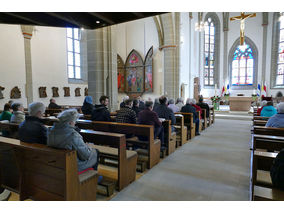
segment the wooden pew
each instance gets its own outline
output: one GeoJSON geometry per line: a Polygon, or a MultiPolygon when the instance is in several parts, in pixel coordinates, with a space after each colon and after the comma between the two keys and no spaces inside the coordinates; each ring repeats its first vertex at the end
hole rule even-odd
{"type": "Polygon", "coordinates": [[[187,140],[192,139],[195,137],[195,129],[196,127],[194,122],[193,124],[193,114],[191,113],[178,112],[174,114],[180,114],[184,116],[184,124],[187,128],[187,134],[188,132],[187,140]]]}
{"type": "Polygon", "coordinates": [[[202,119],[201,112],[199,111],[197,111],[198,116],[199,120],[199,128],[198,126],[199,130],[199,134],[202,130],[202,119]]]}
{"type": "Polygon", "coordinates": [[[284,148],[284,137],[278,136],[269,135],[265,135],[253,134],[252,137],[253,139],[252,150],[261,149],[276,151],[279,151],[284,148]]]}
{"type": "Polygon", "coordinates": [[[130,138],[126,140],[127,144],[135,145],[140,147],[144,147],[147,149],[137,149],[138,157],[138,164],[146,161],[149,169],[150,169],[160,161],[160,153],[161,143],[159,139],[154,139],[154,127],[150,125],[143,125],[123,123],[109,122],[105,122],[85,120],[78,120],[76,125],[80,128],[85,129],[92,129],[98,131],[110,132],[126,134],[131,134],[144,136],[150,139],[147,141],[141,141],[136,137],[130,138]]]}
{"type": "Polygon", "coordinates": [[[0,137],[0,145],[11,146],[16,156],[17,163],[19,167],[20,180],[19,185],[19,189],[20,200],[24,200],[29,199],[45,201],[45,200],[54,201],[66,200],[73,201],[79,200],[83,201],[88,200],[96,200],[96,192],[98,176],[97,172],[93,170],[90,170],[82,174],[78,175],[76,151],[68,150],[61,150],[48,147],[46,145],[25,143],[15,139],[0,137]]]}
{"type": "Polygon", "coordinates": [[[172,132],[171,124],[171,120],[166,120],[162,122],[162,124],[164,128],[164,136],[165,144],[167,147],[167,155],[169,155],[175,151],[176,143],[176,132],[172,132]]]}
{"type": "Polygon", "coordinates": [[[63,109],[48,109],[48,107],[45,111],[45,117],[52,116],[55,114],[53,113],[59,113],[65,110],[63,109]]]}
{"type": "Polygon", "coordinates": [[[253,116],[253,121],[256,120],[267,120],[265,121],[269,120],[270,117],[257,116],[253,116]]]}
{"type": "Polygon", "coordinates": [[[175,127],[177,132],[176,137],[176,147],[181,146],[187,142],[187,128],[184,124],[184,116],[181,114],[175,114],[176,122],[176,123],[175,127]]]}
{"type": "Polygon", "coordinates": [[[284,199],[284,191],[274,188],[273,188],[269,172],[274,159],[277,155],[277,153],[266,152],[254,151],[253,158],[253,168],[252,189],[252,199],[255,201],[270,201],[268,200],[283,201],[284,199]],[[258,177],[258,176],[262,176],[262,179],[258,177]],[[265,181],[263,181],[263,177],[265,177],[265,181]]]}
{"type": "Polygon", "coordinates": [[[254,120],[253,123],[254,126],[265,126],[267,122],[267,120],[254,120]]]}
{"type": "Polygon", "coordinates": [[[200,121],[203,125],[203,130],[207,128],[208,126],[207,121],[208,123],[208,118],[206,116],[206,109],[202,109],[203,118],[205,118],[201,121],[200,121]]]}
{"type": "Polygon", "coordinates": [[[211,108],[210,106],[209,116],[210,114],[210,124],[213,124],[215,121],[215,113],[213,105],[211,108]]]}
{"type": "Polygon", "coordinates": [[[91,130],[85,130],[81,129],[80,134],[82,135],[85,142],[90,142],[95,144],[93,147],[99,150],[101,157],[107,157],[111,159],[117,160],[118,166],[118,190],[120,191],[132,182],[135,181],[136,176],[137,152],[133,151],[126,150],[126,140],[125,135],[121,134],[114,133],[102,132],[91,130]],[[106,147],[106,145],[110,146],[112,147],[106,147]],[[103,146],[97,146],[101,144],[103,146]]]}
{"type": "Polygon", "coordinates": [[[280,136],[284,136],[284,128],[276,128],[272,127],[258,126],[253,126],[253,129],[252,130],[254,134],[269,135],[280,136]]]}
{"type": "MultiPolygon", "coordinates": [[[[90,142],[102,145],[110,145],[115,148],[99,146],[94,147],[97,148],[103,156],[111,156],[112,159],[116,159],[118,162],[118,190],[122,189],[135,180],[136,173],[137,153],[133,151],[126,150],[126,145],[125,136],[121,134],[103,132],[88,130],[81,130],[80,133],[84,138],[89,140],[85,142],[90,142]]],[[[3,129],[13,132],[13,133],[18,132],[19,124],[7,123],[0,123],[0,130],[3,129]]],[[[46,125],[53,125],[53,123],[58,121],[58,118],[52,119],[45,118],[44,120],[46,125]]]]}

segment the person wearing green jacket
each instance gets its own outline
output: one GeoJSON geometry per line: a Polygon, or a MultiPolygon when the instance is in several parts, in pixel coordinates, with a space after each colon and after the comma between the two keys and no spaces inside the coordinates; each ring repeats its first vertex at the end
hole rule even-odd
{"type": "Polygon", "coordinates": [[[10,104],[6,103],[4,106],[4,110],[0,115],[0,121],[5,120],[11,121],[10,120],[12,116],[12,112],[11,112],[12,110],[10,104]]]}

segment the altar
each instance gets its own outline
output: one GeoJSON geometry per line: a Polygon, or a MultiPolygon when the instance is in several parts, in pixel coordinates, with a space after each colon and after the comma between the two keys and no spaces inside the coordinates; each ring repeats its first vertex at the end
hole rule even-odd
{"type": "Polygon", "coordinates": [[[229,97],[230,107],[230,111],[249,111],[251,107],[252,97],[240,96],[236,97],[229,97]]]}

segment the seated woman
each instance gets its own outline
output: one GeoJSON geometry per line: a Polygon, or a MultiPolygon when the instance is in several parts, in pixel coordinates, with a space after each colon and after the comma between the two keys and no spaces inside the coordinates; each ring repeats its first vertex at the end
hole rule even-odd
{"type": "Polygon", "coordinates": [[[13,114],[10,121],[12,123],[22,123],[25,119],[24,107],[23,106],[21,103],[14,103],[12,104],[13,114]]]}
{"type": "Polygon", "coordinates": [[[97,170],[98,164],[98,151],[95,149],[89,146],[84,142],[82,136],[78,132],[75,127],[76,120],[78,119],[79,115],[76,109],[70,109],[60,113],[58,116],[59,122],[54,124],[54,125],[49,132],[48,137],[47,144],[48,146],[62,149],[75,150],[77,151],[77,156],[78,170],[79,172],[90,168],[97,170]]]}
{"type": "Polygon", "coordinates": [[[284,102],[280,102],[277,106],[277,109],[278,113],[271,117],[266,124],[266,127],[273,127],[280,128],[284,128],[284,102]]]}
{"type": "Polygon", "coordinates": [[[277,110],[273,107],[273,102],[268,101],[266,106],[264,106],[261,112],[261,116],[264,117],[271,117],[276,114],[277,114],[277,110]]]}
{"type": "Polygon", "coordinates": [[[262,112],[263,107],[267,105],[267,101],[265,100],[264,99],[261,103],[261,108],[258,108],[257,112],[257,116],[260,116],[261,114],[261,110],[262,112]]]}
{"type": "Polygon", "coordinates": [[[83,104],[82,108],[81,109],[84,115],[91,115],[93,111],[94,106],[93,105],[93,100],[91,96],[86,96],[84,101],[83,104]]]}

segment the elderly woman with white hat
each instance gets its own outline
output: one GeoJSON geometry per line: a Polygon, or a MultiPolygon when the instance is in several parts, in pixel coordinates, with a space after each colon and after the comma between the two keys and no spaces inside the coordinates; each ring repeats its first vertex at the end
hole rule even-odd
{"type": "Polygon", "coordinates": [[[90,147],[84,142],[82,137],[77,131],[75,127],[76,120],[78,119],[79,115],[76,109],[70,109],[60,113],[58,116],[59,122],[54,124],[54,125],[49,132],[48,137],[47,144],[48,146],[62,149],[75,150],[77,151],[77,158],[78,168],[79,172],[89,168],[93,168],[97,171],[98,161],[98,153],[96,149],[90,147]]]}

